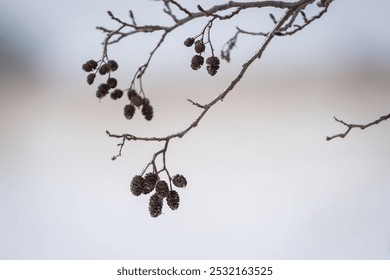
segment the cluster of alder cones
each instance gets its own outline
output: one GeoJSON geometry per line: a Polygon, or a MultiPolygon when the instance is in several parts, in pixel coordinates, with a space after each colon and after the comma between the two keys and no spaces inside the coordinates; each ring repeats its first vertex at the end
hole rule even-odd
{"type": "MultiPolygon", "coordinates": [[[[191,67],[193,70],[197,70],[201,68],[204,63],[204,58],[201,54],[206,51],[206,47],[202,40],[199,40],[195,41],[195,38],[189,37],[184,41],[184,45],[187,47],[195,46],[194,47],[196,54],[192,57],[191,62],[191,67]]],[[[212,56],[207,58],[206,61],[207,66],[206,68],[208,73],[212,76],[214,76],[217,72],[220,67],[220,62],[219,58],[213,55],[212,56]]]]}
{"type": "MultiPolygon", "coordinates": [[[[86,62],[82,65],[82,69],[86,72],[90,72],[87,77],[87,82],[90,86],[94,83],[97,73],[98,73],[102,76],[108,75],[106,82],[99,84],[96,93],[96,97],[100,99],[104,98],[106,95],[110,94],[110,97],[114,100],[120,99],[124,94],[122,90],[116,88],[118,83],[116,78],[111,77],[112,73],[118,69],[118,63],[114,60],[110,60],[105,63],[98,63],[101,61],[96,61],[91,59],[86,62]]],[[[127,92],[127,94],[130,104],[125,105],[123,113],[126,119],[132,119],[135,113],[136,108],[141,109],[141,111],[146,120],[150,121],[153,117],[153,109],[148,98],[143,97],[139,94],[134,89],[130,88],[127,92]]]]}
{"type": "MultiPolygon", "coordinates": [[[[168,186],[167,182],[159,178],[158,174],[154,173],[147,173],[144,177],[139,175],[134,176],[132,180],[130,185],[130,189],[131,193],[135,196],[139,196],[142,194],[146,195],[154,191],[149,200],[149,211],[150,215],[154,218],[160,216],[162,213],[164,199],[166,199],[167,205],[173,210],[178,209],[180,201],[179,195],[177,191],[168,186]]],[[[173,185],[179,188],[183,188],[187,186],[187,181],[185,177],[179,174],[172,177],[172,181],[173,185]]]]}

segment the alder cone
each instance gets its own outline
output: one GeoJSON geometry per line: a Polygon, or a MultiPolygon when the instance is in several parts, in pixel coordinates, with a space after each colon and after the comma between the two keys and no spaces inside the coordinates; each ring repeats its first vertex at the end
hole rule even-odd
{"type": "Polygon", "coordinates": [[[112,89],[116,87],[117,85],[117,81],[116,79],[111,77],[112,78],[108,78],[107,82],[106,82],[108,86],[112,89]]]}
{"type": "Polygon", "coordinates": [[[169,193],[169,189],[168,184],[164,181],[158,181],[156,185],[156,194],[161,198],[165,198],[167,197],[169,193]]]}
{"type": "Polygon", "coordinates": [[[87,83],[90,85],[92,85],[95,79],[96,75],[94,73],[90,73],[89,75],[88,73],[87,79],[87,83]]]}
{"type": "Polygon", "coordinates": [[[99,74],[104,75],[106,75],[110,70],[107,64],[103,64],[100,68],[99,70],[99,74]]]}
{"type": "Polygon", "coordinates": [[[203,42],[199,40],[195,42],[195,46],[194,48],[197,53],[201,53],[205,51],[205,46],[203,42]]]}
{"type": "Polygon", "coordinates": [[[181,175],[178,174],[174,176],[172,180],[173,184],[177,187],[181,188],[186,187],[187,183],[187,181],[185,177],[181,175]]]}
{"type": "Polygon", "coordinates": [[[118,64],[115,60],[111,60],[109,61],[108,61],[107,65],[109,70],[114,71],[116,71],[118,68],[118,64]]]}
{"type": "Polygon", "coordinates": [[[136,91],[133,89],[128,90],[128,93],[127,94],[130,101],[132,97],[138,95],[136,91]]]}
{"type": "Polygon", "coordinates": [[[206,59],[206,64],[213,66],[218,66],[220,65],[220,61],[218,57],[212,56],[206,59]]]}
{"type": "Polygon", "coordinates": [[[82,65],[82,69],[86,72],[90,72],[94,69],[89,65],[91,64],[85,63],[82,65]]]}
{"type": "Polygon", "coordinates": [[[191,37],[187,38],[184,42],[184,45],[187,47],[191,47],[194,43],[195,39],[191,37]]]}
{"type": "Polygon", "coordinates": [[[134,115],[135,111],[135,107],[133,105],[129,104],[124,107],[124,115],[127,119],[131,120],[134,115]]]}
{"type": "Polygon", "coordinates": [[[194,55],[191,60],[191,63],[197,65],[203,65],[204,63],[204,57],[203,57],[200,55],[194,55]]]}
{"type": "Polygon", "coordinates": [[[152,120],[154,111],[153,112],[153,108],[152,106],[148,104],[144,104],[141,111],[142,111],[143,116],[144,114],[145,119],[149,121],[152,120]]]}
{"type": "Polygon", "coordinates": [[[131,182],[130,188],[131,192],[134,196],[138,196],[142,194],[144,189],[145,184],[144,179],[142,176],[137,175],[135,176],[134,176],[131,182]]]}
{"type": "Polygon", "coordinates": [[[148,194],[154,190],[155,188],[156,182],[157,182],[159,178],[157,174],[153,173],[147,173],[145,176],[145,186],[143,192],[144,194],[148,194]]]}
{"type": "Polygon", "coordinates": [[[132,95],[130,98],[130,100],[133,105],[138,107],[142,105],[142,101],[143,101],[142,97],[136,94],[137,95],[132,95]]]}
{"type": "Polygon", "coordinates": [[[92,69],[96,69],[98,65],[98,64],[95,60],[91,59],[92,60],[87,61],[87,63],[92,69]]]}
{"type": "Polygon", "coordinates": [[[154,194],[150,197],[149,204],[149,212],[151,216],[152,217],[154,218],[159,216],[162,212],[163,203],[163,199],[158,196],[156,192],[155,194],[154,194]]]}
{"type": "Polygon", "coordinates": [[[174,210],[178,209],[180,200],[178,192],[174,190],[171,190],[168,195],[167,198],[167,203],[169,207],[173,210],[174,210]]]}
{"type": "Polygon", "coordinates": [[[114,90],[111,94],[111,98],[114,100],[121,98],[123,95],[123,91],[119,89],[114,90]]]}

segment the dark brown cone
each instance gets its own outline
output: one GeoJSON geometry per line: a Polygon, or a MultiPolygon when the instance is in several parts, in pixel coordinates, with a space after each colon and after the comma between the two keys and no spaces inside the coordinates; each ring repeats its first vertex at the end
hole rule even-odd
{"type": "Polygon", "coordinates": [[[134,95],[132,96],[131,96],[130,100],[133,105],[137,107],[141,106],[142,104],[142,97],[138,95],[134,95]]]}
{"type": "Polygon", "coordinates": [[[145,176],[145,187],[143,193],[146,194],[147,194],[153,191],[155,187],[157,180],[158,182],[159,176],[157,174],[153,173],[147,173],[145,176]]]}
{"type": "Polygon", "coordinates": [[[131,182],[130,189],[132,194],[136,196],[138,196],[142,194],[144,189],[145,184],[144,179],[142,176],[137,175],[135,176],[134,176],[131,182]]]}
{"type": "Polygon", "coordinates": [[[143,116],[144,114],[145,119],[149,121],[153,118],[153,107],[150,105],[145,104],[144,106],[143,104],[142,111],[141,109],[143,116]]]}
{"type": "Polygon", "coordinates": [[[87,63],[92,69],[96,69],[98,65],[98,64],[94,59],[93,61],[92,59],[87,62],[87,63]]]}
{"type": "Polygon", "coordinates": [[[111,77],[112,78],[108,78],[106,83],[107,83],[108,86],[112,89],[116,88],[117,84],[117,80],[116,79],[111,77]]]}
{"type": "Polygon", "coordinates": [[[191,37],[187,38],[184,42],[184,45],[187,47],[191,47],[194,43],[195,39],[191,37]]]}
{"type": "Polygon", "coordinates": [[[105,75],[110,71],[108,66],[107,64],[103,64],[100,68],[99,70],[99,74],[104,75],[105,75]]]}
{"type": "Polygon", "coordinates": [[[177,187],[181,188],[186,187],[187,183],[187,181],[185,177],[181,175],[177,174],[178,175],[175,175],[172,179],[173,184],[177,187]]]}
{"type": "Polygon", "coordinates": [[[156,193],[160,198],[164,198],[168,196],[169,190],[168,184],[164,181],[158,181],[156,185],[156,193]]]}
{"type": "Polygon", "coordinates": [[[96,76],[94,73],[90,73],[89,75],[88,73],[87,79],[87,83],[90,85],[92,85],[96,76]]]}
{"type": "Polygon", "coordinates": [[[203,42],[199,40],[195,42],[195,46],[194,48],[197,53],[201,53],[205,51],[205,46],[203,42]]]}
{"type": "Polygon", "coordinates": [[[114,90],[111,94],[111,98],[115,100],[121,98],[123,95],[123,91],[119,89],[114,90]]]}
{"type": "Polygon", "coordinates": [[[128,89],[127,96],[128,94],[128,98],[130,101],[132,97],[138,95],[136,91],[134,89],[130,89],[129,91],[128,89]]]}
{"type": "Polygon", "coordinates": [[[107,92],[101,91],[102,90],[97,90],[96,93],[96,97],[100,99],[101,99],[106,96],[107,92]]]}
{"type": "Polygon", "coordinates": [[[155,193],[150,197],[149,204],[149,212],[151,216],[152,217],[154,218],[159,216],[162,212],[163,203],[163,199],[161,198],[155,193]]]}
{"type": "Polygon", "coordinates": [[[85,63],[82,65],[82,69],[86,72],[90,72],[94,69],[87,63],[85,63]]]}
{"type": "Polygon", "coordinates": [[[107,84],[103,83],[99,85],[98,88],[97,93],[96,91],[96,96],[100,99],[107,95],[108,94],[109,88],[107,84]]]}
{"type": "Polygon", "coordinates": [[[212,56],[206,59],[206,64],[213,66],[218,66],[220,65],[220,61],[218,57],[214,56],[212,56]]]}
{"type": "Polygon", "coordinates": [[[200,55],[194,55],[192,58],[191,63],[197,65],[203,65],[204,63],[204,58],[200,55]]]}
{"type": "Polygon", "coordinates": [[[107,64],[110,71],[116,71],[118,68],[118,63],[116,61],[112,60],[109,60],[107,64]]]}
{"type": "Polygon", "coordinates": [[[179,195],[177,191],[173,190],[171,190],[168,195],[167,199],[167,203],[169,207],[173,210],[174,210],[178,209],[180,201],[179,195]]]}
{"type": "Polygon", "coordinates": [[[133,105],[129,104],[124,107],[124,115],[127,119],[131,120],[134,115],[135,111],[135,107],[133,105]]]}

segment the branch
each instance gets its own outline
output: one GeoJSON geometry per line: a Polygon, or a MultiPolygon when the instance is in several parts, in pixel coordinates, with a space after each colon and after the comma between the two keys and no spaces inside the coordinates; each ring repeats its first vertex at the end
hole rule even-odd
{"type": "Polygon", "coordinates": [[[334,116],[335,121],[340,123],[347,127],[347,129],[344,133],[340,133],[332,136],[328,136],[325,140],[329,141],[335,138],[344,138],[355,128],[359,128],[362,130],[363,130],[370,127],[374,125],[376,125],[390,118],[390,114],[379,117],[378,119],[377,119],[367,124],[350,124],[343,121],[335,117],[334,116]]]}
{"type": "Polygon", "coordinates": [[[269,32],[263,43],[261,47],[247,62],[242,65],[242,69],[236,77],[225,90],[216,97],[206,105],[199,105],[193,102],[191,102],[199,107],[203,108],[203,110],[193,123],[183,130],[179,132],[162,137],[141,137],[129,134],[112,134],[107,131],[107,134],[111,137],[118,138],[122,138],[131,141],[131,140],[136,141],[140,140],[145,141],[166,141],[170,140],[174,138],[181,138],[185,135],[192,129],[196,127],[212,106],[214,106],[217,102],[222,101],[229,92],[233,90],[236,85],[242,78],[249,67],[255,60],[261,57],[268,45],[275,36],[275,31],[279,29],[289,18],[293,12],[292,10],[287,10],[280,20],[276,24],[271,32],[269,32]]]}
{"type": "Polygon", "coordinates": [[[149,210],[152,217],[158,217],[162,212],[162,202],[165,197],[169,207],[174,210],[178,208],[179,202],[178,193],[172,189],[172,184],[180,188],[185,187],[187,182],[184,176],[178,174],[172,177],[167,166],[167,156],[168,146],[171,140],[183,137],[198,125],[211,108],[226,97],[242,79],[246,72],[255,61],[261,58],[273,38],[277,36],[291,35],[299,31],[324,14],[332,0],[301,0],[293,2],[281,1],[263,1],[241,2],[230,1],[224,4],[216,5],[206,9],[198,5],[194,13],[173,0],[156,0],[164,5],[163,12],[175,22],[168,26],[156,25],[140,25],[136,22],[133,12],[129,12],[130,22],[124,21],[114,16],[112,12],[108,12],[109,17],[119,25],[116,29],[97,27],[107,35],[103,42],[103,53],[100,61],[89,60],[81,67],[87,72],[92,72],[87,77],[88,84],[93,84],[97,73],[108,76],[107,82],[99,85],[96,94],[99,99],[103,98],[113,89],[110,95],[113,100],[121,99],[125,90],[130,103],[124,107],[124,114],[127,119],[131,119],[139,108],[147,121],[151,120],[153,116],[153,110],[143,88],[142,79],[156,54],[171,32],[189,22],[199,18],[209,18],[199,34],[188,38],[183,42],[185,46],[194,48],[195,54],[191,60],[191,69],[196,70],[200,69],[205,61],[207,71],[211,76],[215,75],[220,67],[220,60],[215,54],[211,35],[214,21],[226,21],[236,16],[246,9],[255,9],[270,8],[282,10],[283,14],[278,21],[274,15],[270,14],[273,26],[268,32],[248,32],[238,27],[235,35],[225,44],[221,54],[222,59],[230,60],[230,52],[235,46],[239,34],[251,35],[264,37],[262,42],[257,51],[244,63],[237,75],[224,90],[205,104],[201,104],[190,99],[186,100],[199,109],[199,115],[188,125],[180,131],[161,137],[149,137],[139,136],[127,133],[117,134],[106,131],[109,137],[120,139],[118,154],[112,157],[113,161],[121,156],[126,141],[163,142],[163,147],[153,154],[150,161],[139,175],[135,176],[131,182],[131,192],[136,196],[149,193],[156,189],[156,193],[151,196],[149,204],[149,210]],[[125,38],[138,33],[153,33],[162,32],[161,37],[151,51],[145,63],[140,66],[133,76],[128,88],[124,90],[118,89],[116,79],[111,76],[118,68],[117,62],[109,59],[108,50],[110,45],[121,42],[125,38]],[[307,6],[316,3],[320,10],[319,14],[309,17],[304,11],[307,6]],[[169,188],[167,183],[162,180],[161,176],[168,178],[169,188]],[[183,19],[174,13],[182,11],[183,19]],[[302,25],[296,24],[298,19],[303,21],[302,25]],[[206,60],[204,56],[207,52],[211,54],[206,60]],[[160,166],[156,162],[160,160],[160,166]]]}
{"type": "MultiPolygon", "coordinates": [[[[299,11],[298,8],[287,24],[279,29],[274,35],[281,36],[290,36],[302,30],[314,21],[321,18],[328,10],[329,5],[334,0],[326,0],[324,1],[320,1],[317,5],[321,10],[315,15],[309,18],[306,15],[303,10],[309,3],[304,3],[299,11]],[[303,24],[293,24],[296,20],[299,14],[302,16],[303,24]]],[[[242,34],[254,36],[266,36],[269,34],[266,32],[256,32],[246,31],[239,27],[236,27],[237,30],[234,36],[225,43],[222,48],[221,53],[221,58],[230,63],[231,57],[231,51],[236,45],[239,35],[242,34]]],[[[271,12],[269,15],[274,24],[278,23],[275,17],[271,12]]]]}

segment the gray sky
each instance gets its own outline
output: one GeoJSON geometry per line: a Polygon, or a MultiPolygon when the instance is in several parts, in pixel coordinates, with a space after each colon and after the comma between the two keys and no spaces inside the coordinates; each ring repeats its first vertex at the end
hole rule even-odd
{"type": "MultiPolygon", "coordinates": [[[[261,61],[253,66],[235,90],[209,113],[197,128],[182,139],[172,142],[167,158],[170,172],[184,174],[189,182],[187,189],[179,190],[181,201],[180,209],[174,213],[165,206],[164,215],[156,219],[150,218],[147,209],[148,198],[130,196],[129,184],[132,177],[142,170],[159,146],[142,143],[131,143],[125,146],[123,157],[114,162],[109,159],[117,152],[117,141],[107,138],[105,130],[160,136],[183,129],[198,114],[198,110],[186,102],[187,97],[204,103],[226,87],[248,56],[259,47],[254,38],[241,38],[231,64],[224,63],[215,79],[203,72],[193,72],[188,65],[192,52],[182,46],[182,40],[203,27],[201,21],[173,34],[158,54],[145,79],[145,88],[155,108],[155,120],[148,124],[138,115],[130,122],[122,117],[124,101],[96,100],[94,87],[87,86],[81,64],[87,59],[100,57],[102,34],[94,29],[95,25],[113,26],[106,15],[108,9],[124,18],[132,8],[139,22],[167,22],[161,16],[159,3],[148,1],[24,1],[23,5],[14,1],[1,0],[0,35],[7,54],[15,55],[8,67],[17,69],[9,74],[1,71],[0,138],[0,218],[2,225],[0,236],[0,259],[344,259],[388,259],[390,255],[390,180],[388,175],[390,134],[387,123],[364,131],[353,132],[348,138],[326,142],[325,137],[344,129],[333,121],[333,114],[350,122],[366,122],[389,112],[389,57],[390,42],[386,22],[389,1],[335,1],[326,16],[296,36],[274,40],[261,61]],[[33,69],[33,75],[26,75],[20,68],[33,69]]],[[[130,73],[144,61],[154,42],[144,37],[125,41],[111,50],[109,55],[118,59],[120,66],[117,74],[122,87],[126,87],[130,73]]],[[[217,46],[233,35],[236,24],[249,29],[268,24],[269,19],[262,21],[252,12],[214,33],[217,46]]],[[[223,1],[201,1],[205,7],[223,1]]],[[[185,1],[189,7],[198,1],[185,1]]]]}

